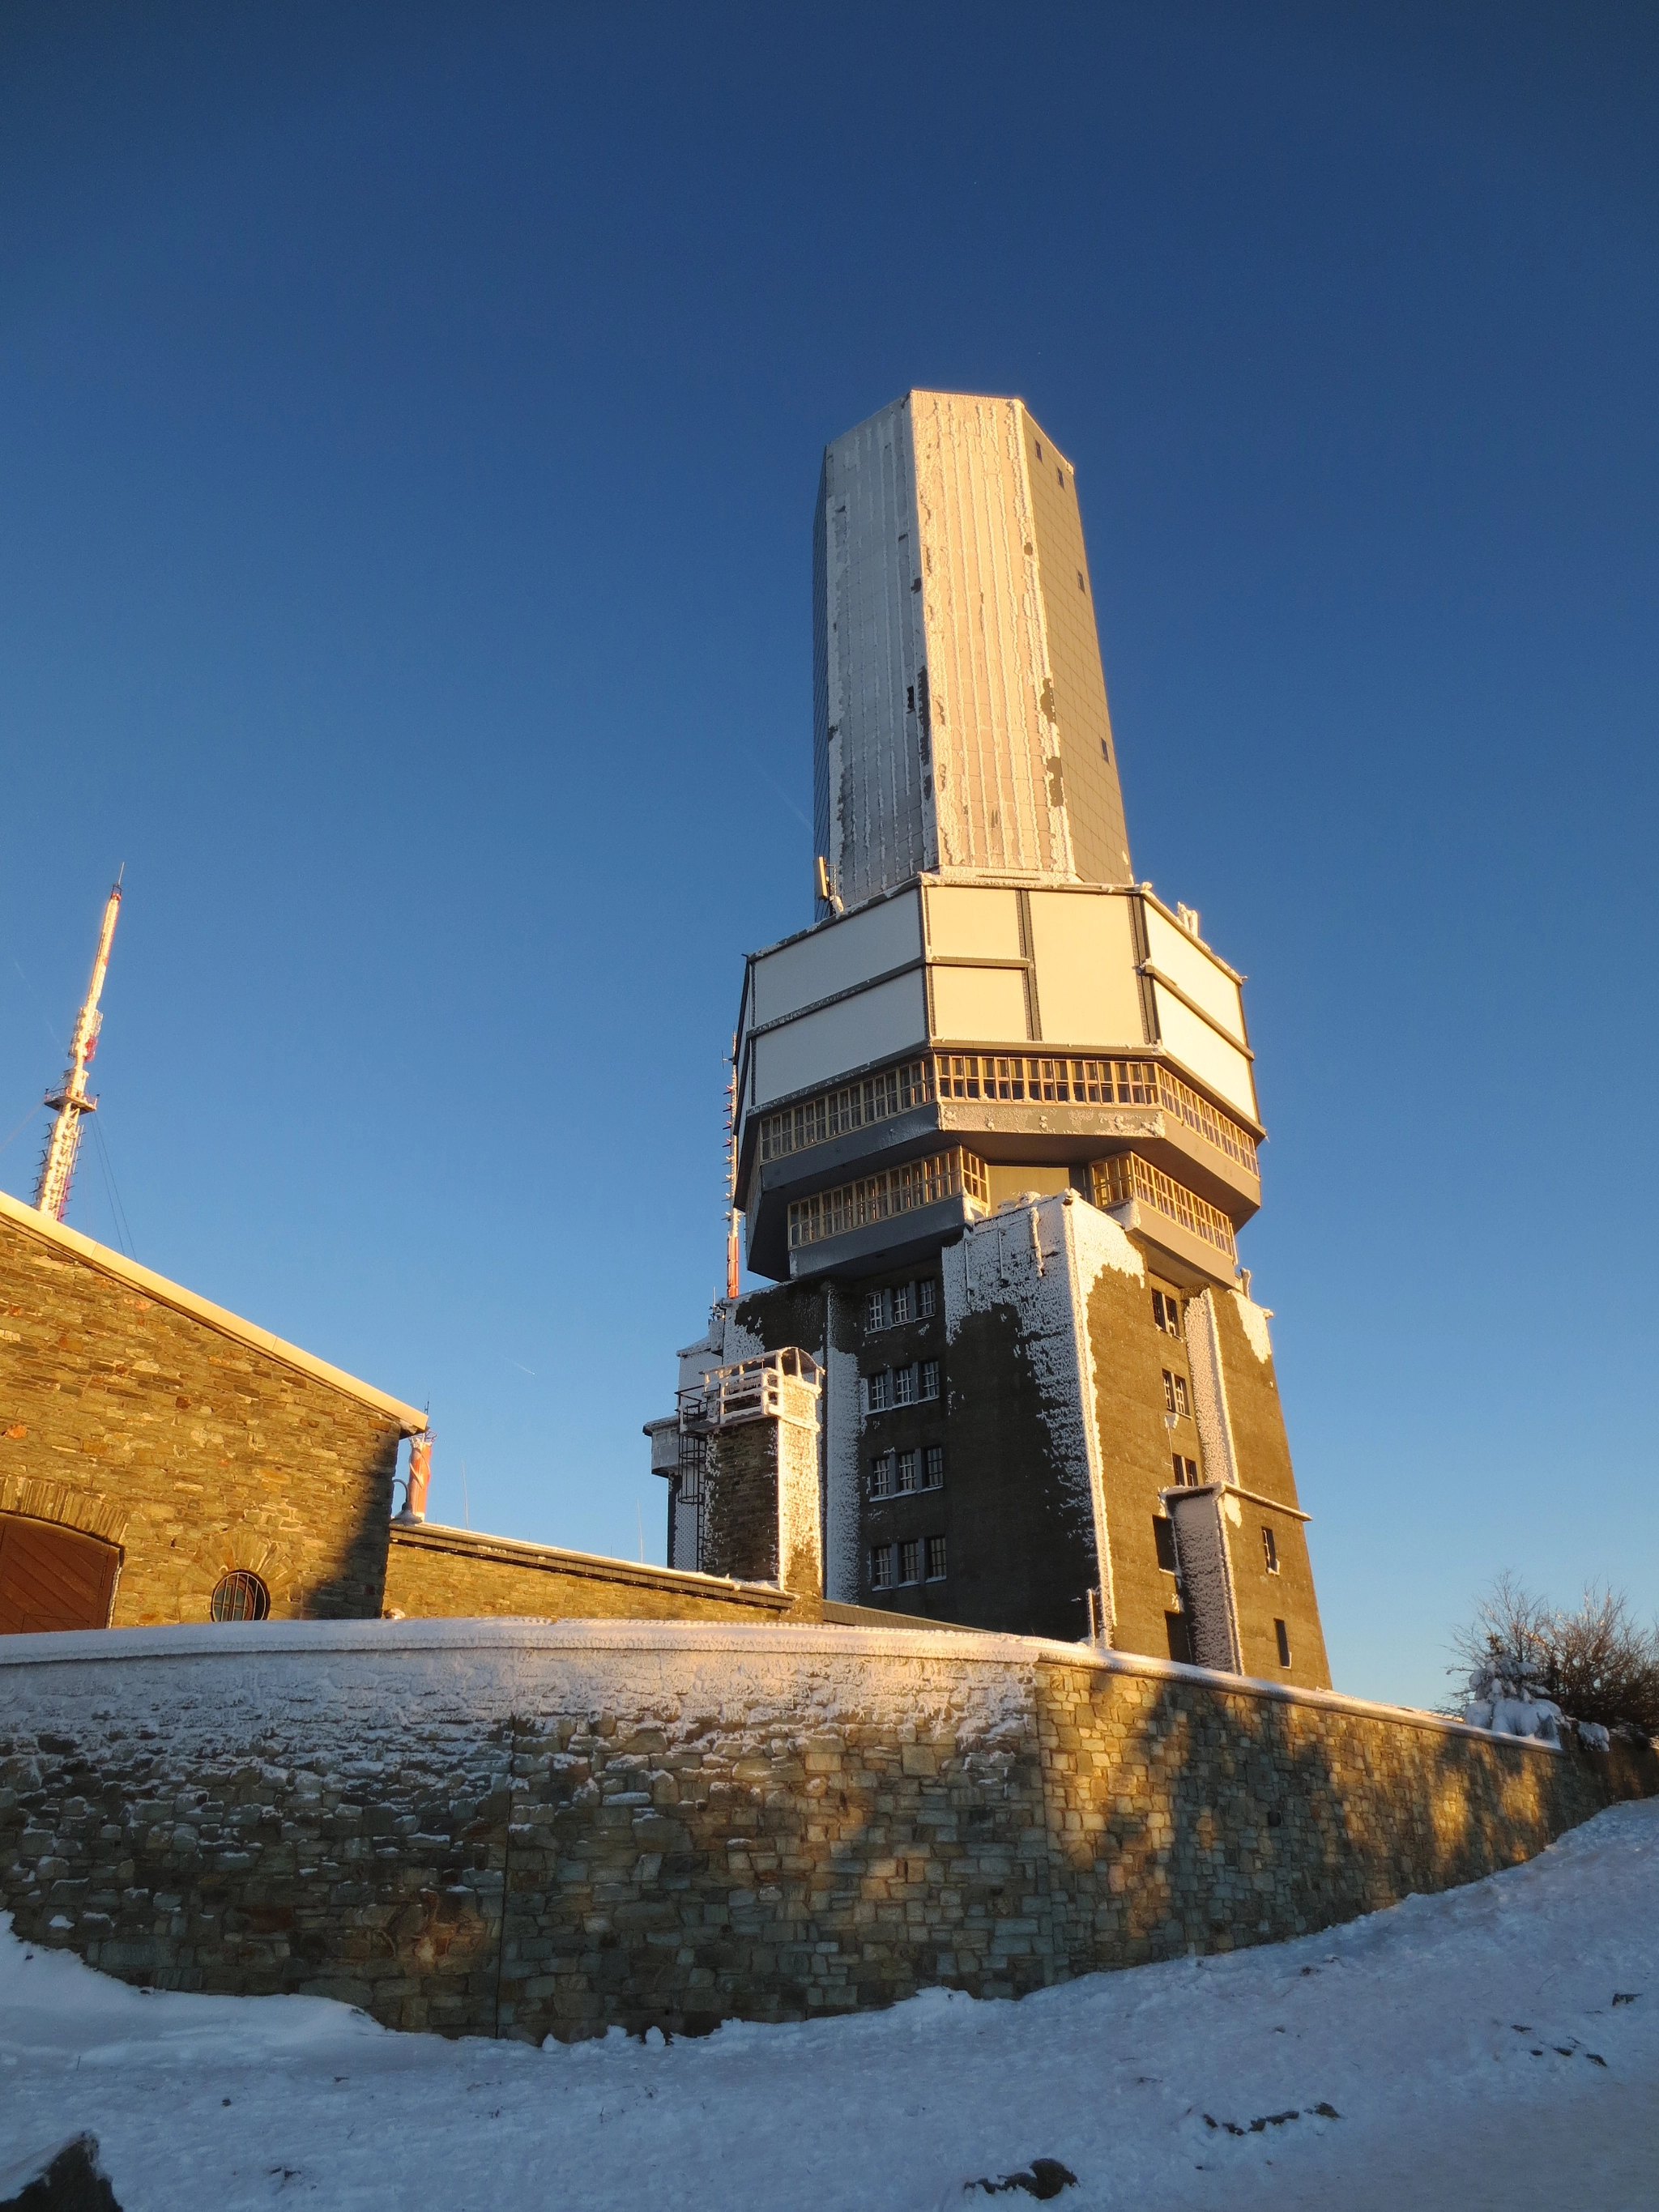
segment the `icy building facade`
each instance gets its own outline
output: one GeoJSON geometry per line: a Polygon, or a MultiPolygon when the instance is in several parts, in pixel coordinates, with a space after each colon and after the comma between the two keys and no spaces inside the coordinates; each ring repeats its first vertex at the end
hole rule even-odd
{"type": "Polygon", "coordinates": [[[1261,1122],[1239,975],[1201,938],[1198,915],[1133,882],[1073,470],[1018,399],[911,392],[825,450],[814,531],[816,921],[745,962],[737,1032],[735,1162],[750,1271],[774,1286],[719,1302],[704,1337],[680,1352],[681,1413],[650,1424],[653,1468],[668,1480],[671,1565],[706,1568],[705,1447],[685,1416],[713,1371],[796,1347],[816,1363],[823,1577],[830,1599],[981,1627],[1082,1639],[1316,1686],[1329,1675],[1273,1367],[1267,1319],[1237,1261],[1237,1233],[1259,1208],[1261,1122]]]}

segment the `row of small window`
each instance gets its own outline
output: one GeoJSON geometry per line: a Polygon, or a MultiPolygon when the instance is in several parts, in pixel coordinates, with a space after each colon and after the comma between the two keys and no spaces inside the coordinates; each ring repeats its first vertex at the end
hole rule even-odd
{"type": "Polygon", "coordinates": [[[937,1284],[932,1278],[866,1292],[864,1325],[867,1333],[915,1321],[932,1318],[937,1310],[937,1284]]]}
{"type": "Polygon", "coordinates": [[[1166,1412],[1180,1418],[1188,1418],[1191,1411],[1187,1378],[1179,1372],[1164,1370],[1162,1376],[1166,1412]]]}
{"type": "Polygon", "coordinates": [[[907,1405],[937,1400],[940,1394],[940,1363],[937,1360],[925,1360],[875,1372],[864,1377],[866,1413],[873,1413],[907,1405]]]}
{"type": "Polygon", "coordinates": [[[871,1459],[868,1495],[877,1499],[943,1488],[943,1446],[931,1445],[919,1449],[889,1450],[871,1459]]]}
{"type": "Polygon", "coordinates": [[[929,1582],[945,1580],[947,1571],[946,1538],[941,1534],[873,1546],[869,1553],[870,1586],[874,1591],[920,1583],[924,1578],[929,1582]]]}

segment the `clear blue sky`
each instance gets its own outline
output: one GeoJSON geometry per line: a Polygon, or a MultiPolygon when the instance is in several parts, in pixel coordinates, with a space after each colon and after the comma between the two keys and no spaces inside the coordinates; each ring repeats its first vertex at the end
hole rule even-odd
{"type": "MultiPolygon", "coordinates": [[[[1437,1698],[1448,1628],[1506,1565],[1560,1598],[1595,1575],[1659,1600],[1653,1121],[1659,21],[1650,7],[1148,5],[694,9],[11,5],[0,23],[0,1137],[57,1074],[110,876],[128,867],[97,1074],[105,1139],[140,1259],[434,1413],[436,1515],[494,1528],[599,1550],[661,1553],[663,1501],[641,1437],[721,1274],[720,1091],[744,952],[810,920],[810,521],[822,444],[913,384],[1020,392],[1077,464],[1137,867],[1245,971],[1267,1122],[1266,1209],[1243,1241],[1275,1340],[1337,1682],[1366,1694],[1437,1698]]],[[[70,1218],[111,1240],[112,1205],[89,1144],[70,1218]]],[[[44,1115],[0,1153],[0,1183],[28,1194],[44,1115]]]]}

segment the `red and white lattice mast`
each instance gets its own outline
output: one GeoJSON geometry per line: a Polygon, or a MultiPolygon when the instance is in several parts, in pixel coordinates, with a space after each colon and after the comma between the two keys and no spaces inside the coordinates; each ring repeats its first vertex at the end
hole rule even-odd
{"type": "Polygon", "coordinates": [[[99,1006],[122,896],[118,876],[106,903],[88,991],[75,1026],[67,1070],[58,1091],[47,1094],[45,1103],[57,1112],[43,1154],[33,1203],[40,1211],[61,1222],[66,1208],[81,1139],[82,1116],[96,1109],[96,1100],[86,1094],[86,1076],[95,1051],[102,1018],[99,1006]]]}

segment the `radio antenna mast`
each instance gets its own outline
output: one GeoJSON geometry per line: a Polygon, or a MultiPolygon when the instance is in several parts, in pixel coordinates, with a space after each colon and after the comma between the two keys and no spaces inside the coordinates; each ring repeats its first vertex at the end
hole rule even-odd
{"type": "Polygon", "coordinates": [[[44,1102],[57,1115],[43,1153],[33,1203],[38,1210],[61,1222],[67,1206],[82,1134],[82,1116],[96,1109],[96,1100],[86,1094],[86,1072],[94,1057],[102,1019],[99,1006],[120,904],[123,867],[106,903],[88,990],[73,1032],[69,1064],[58,1092],[47,1094],[44,1102]]]}
{"type": "Polygon", "coordinates": [[[739,1259],[738,1227],[740,1214],[737,1194],[738,1168],[737,1144],[738,1128],[737,1071],[736,1065],[737,1037],[733,1035],[730,1073],[726,1088],[725,1158],[726,1188],[726,1297],[735,1302],[739,1294],[739,1259]]]}

